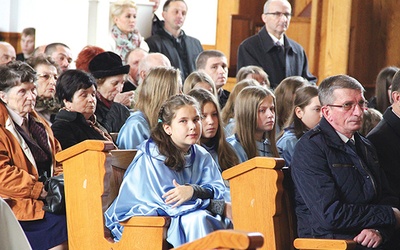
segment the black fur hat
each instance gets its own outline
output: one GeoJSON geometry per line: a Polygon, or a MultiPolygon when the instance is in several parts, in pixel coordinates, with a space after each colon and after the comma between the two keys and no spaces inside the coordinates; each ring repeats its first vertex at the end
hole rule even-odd
{"type": "Polygon", "coordinates": [[[124,65],[123,66],[121,57],[113,52],[107,51],[109,52],[104,52],[97,55],[90,61],[89,66],[89,70],[92,75],[97,79],[105,77],[113,76],[117,75],[126,74],[129,72],[130,66],[128,65],[124,65]]]}

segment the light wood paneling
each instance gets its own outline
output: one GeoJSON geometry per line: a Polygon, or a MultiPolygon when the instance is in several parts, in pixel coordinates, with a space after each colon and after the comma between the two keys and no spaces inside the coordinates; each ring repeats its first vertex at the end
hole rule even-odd
{"type": "Polygon", "coordinates": [[[346,74],[348,65],[349,44],[350,34],[351,1],[345,0],[314,0],[312,7],[311,35],[309,56],[311,63],[310,63],[312,72],[314,72],[320,81],[328,76],[338,74],[346,74]]]}
{"type": "Polygon", "coordinates": [[[352,12],[351,29],[349,64],[348,73],[360,81],[371,92],[367,95],[372,95],[375,84],[375,80],[377,75],[381,69],[387,66],[400,66],[400,42],[400,14],[397,9],[400,5],[400,0],[353,0],[352,12]]]}
{"type": "Polygon", "coordinates": [[[306,17],[293,17],[290,23],[289,29],[288,29],[286,33],[288,37],[294,40],[300,44],[301,44],[305,51],[308,56],[309,52],[310,36],[311,23],[311,19],[306,17]]]}
{"type": "Polygon", "coordinates": [[[21,34],[16,32],[0,32],[0,38],[1,38],[5,41],[9,43],[15,48],[16,52],[16,53],[20,53],[21,49],[20,48],[20,44],[21,34]]]}
{"type": "Polygon", "coordinates": [[[231,29],[230,24],[231,26],[231,15],[235,14],[239,14],[239,4],[240,0],[218,0],[217,23],[217,30],[216,49],[222,51],[227,57],[229,66],[229,59],[230,61],[229,55],[230,49],[231,29]]]}

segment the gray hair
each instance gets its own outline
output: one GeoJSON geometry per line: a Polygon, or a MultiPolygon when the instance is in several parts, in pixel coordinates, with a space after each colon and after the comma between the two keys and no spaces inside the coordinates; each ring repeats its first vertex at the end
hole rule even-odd
{"type": "MultiPolygon", "coordinates": [[[[271,2],[276,1],[278,1],[276,0],[267,0],[264,5],[264,9],[263,7],[264,12],[262,13],[268,13],[269,11],[269,6],[271,2]]],[[[284,2],[288,2],[291,7],[290,1],[289,3],[287,0],[286,0],[279,0],[280,1],[284,2]]]]}
{"type": "Polygon", "coordinates": [[[37,80],[36,75],[36,71],[28,64],[24,62],[18,61],[12,61],[7,64],[0,66],[0,90],[7,93],[10,89],[23,83],[33,83],[37,80]]]}
{"type": "Polygon", "coordinates": [[[359,90],[360,92],[364,92],[365,90],[363,86],[354,78],[347,75],[337,75],[326,78],[322,81],[318,88],[319,89],[319,93],[318,94],[321,105],[324,105],[331,104],[335,101],[335,97],[333,94],[334,90],[339,89],[348,89],[359,90]]]}

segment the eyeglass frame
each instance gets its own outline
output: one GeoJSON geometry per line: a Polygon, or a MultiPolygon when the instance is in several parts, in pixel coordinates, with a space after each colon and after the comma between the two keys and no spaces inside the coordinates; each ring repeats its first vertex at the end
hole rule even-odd
{"type": "Polygon", "coordinates": [[[329,104],[328,104],[324,106],[333,107],[342,108],[342,110],[347,111],[354,110],[356,106],[359,106],[362,110],[366,110],[364,109],[368,108],[368,101],[364,100],[362,100],[357,103],[351,102],[347,102],[341,105],[329,104]]]}
{"type": "Polygon", "coordinates": [[[46,74],[39,73],[35,74],[39,77],[42,77],[47,81],[52,77],[56,82],[59,77],[57,74],[50,74],[44,73],[46,74]]]}
{"type": "Polygon", "coordinates": [[[262,14],[268,15],[272,15],[277,18],[281,18],[283,16],[287,17],[285,18],[290,18],[292,17],[292,13],[275,12],[274,12],[266,12],[268,13],[264,13],[262,14]]]}

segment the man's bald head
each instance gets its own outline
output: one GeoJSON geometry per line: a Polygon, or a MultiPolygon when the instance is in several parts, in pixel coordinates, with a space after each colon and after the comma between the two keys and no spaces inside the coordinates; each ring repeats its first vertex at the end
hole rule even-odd
{"type": "Polygon", "coordinates": [[[11,44],[7,42],[1,41],[0,44],[0,65],[4,65],[11,61],[14,61],[16,58],[16,53],[15,49],[11,44]]]}
{"type": "Polygon", "coordinates": [[[171,64],[169,59],[164,55],[160,53],[149,53],[148,55],[143,58],[139,64],[139,76],[140,74],[139,80],[139,84],[141,83],[150,71],[152,69],[158,67],[171,67],[171,64]]]}

